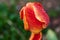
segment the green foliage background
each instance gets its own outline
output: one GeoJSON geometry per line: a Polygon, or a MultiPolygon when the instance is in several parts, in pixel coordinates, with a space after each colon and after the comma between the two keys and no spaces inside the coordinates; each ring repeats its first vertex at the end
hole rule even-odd
{"type": "MultiPolygon", "coordinates": [[[[29,31],[26,31],[24,29],[23,21],[22,20],[20,20],[20,15],[19,15],[19,11],[22,8],[22,6],[20,6],[20,9],[19,8],[17,8],[17,4],[18,4],[19,0],[10,0],[10,5],[7,5],[6,3],[3,2],[3,3],[0,3],[0,40],[28,40],[30,36],[30,32],[29,31]],[[19,9],[19,10],[18,9],[19,9]]],[[[57,13],[58,11],[56,11],[52,9],[48,10],[48,13],[50,17],[52,17],[55,18],[58,17],[58,14],[57,13]]],[[[47,32],[47,30],[49,30],[49,28],[46,29],[42,31],[44,35],[47,32]]],[[[29,1],[31,1],[29,0],[29,1]]],[[[21,0],[20,0],[21,1],[21,0]]],[[[21,5],[21,4],[20,5],[21,5]]],[[[55,33],[54,34],[55,34],[55,33]]],[[[49,35],[48,36],[49,36],[49,35]]]]}

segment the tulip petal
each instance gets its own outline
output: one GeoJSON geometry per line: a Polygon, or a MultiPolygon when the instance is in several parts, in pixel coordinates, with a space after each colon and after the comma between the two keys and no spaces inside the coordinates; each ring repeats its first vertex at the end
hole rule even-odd
{"type": "MultiPolygon", "coordinates": [[[[42,27],[43,25],[43,28],[46,28],[49,22],[49,18],[47,14],[43,8],[43,6],[39,3],[37,2],[31,3],[32,2],[28,3],[27,2],[26,6],[33,10],[35,17],[38,21],[39,21],[43,23],[42,27]]],[[[31,14],[31,11],[30,12],[31,14]]]]}
{"type": "Polygon", "coordinates": [[[24,22],[24,28],[25,30],[29,30],[29,28],[27,20],[26,21],[26,17],[25,15],[23,20],[24,22]]]}
{"type": "Polygon", "coordinates": [[[28,40],[41,40],[42,38],[42,33],[40,32],[37,34],[31,33],[30,39],[28,40]]]}
{"type": "Polygon", "coordinates": [[[23,7],[20,12],[20,19],[23,19],[24,23],[24,28],[25,30],[29,30],[28,24],[26,19],[25,12],[25,7],[23,7]]]}
{"type": "Polygon", "coordinates": [[[20,12],[20,19],[23,19],[23,16],[25,7],[24,7],[20,10],[19,14],[20,12]]]}
{"type": "Polygon", "coordinates": [[[49,22],[49,18],[47,14],[43,8],[43,6],[39,3],[35,2],[33,5],[33,9],[35,14],[36,19],[42,22],[44,22],[43,27],[43,28],[47,28],[45,27],[47,26],[49,22]]]}
{"type": "Polygon", "coordinates": [[[26,6],[25,7],[23,7],[23,9],[22,9],[20,14],[21,15],[21,19],[23,19],[24,18],[23,22],[24,21],[24,25],[25,27],[24,28],[26,29],[27,28],[27,29],[30,29],[30,31],[34,31],[35,32],[37,29],[39,33],[39,30],[42,30],[43,28],[46,28],[46,26],[48,25],[49,22],[49,18],[46,12],[44,11],[43,6],[40,3],[37,2],[31,3],[32,2],[26,4],[26,6]],[[28,27],[28,26],[30,26],[28,27]],[[24,11],[24,12],[23,11],[24,11]],[[24,17],[23,17],[24,16],[24,17]],[[35,30],[35,31],[34,30],[35,30]]]}
{"type": "Polygon", "coordinates": [[[43,22],[40,21],[35,18],[35,16],[34,12],[31,8],[27,7],[26,6],[25,13],[26,17],[28,24],[28,25],[30,29],[30,31],[32,31],[36,33],[36,32],[40,32],[42,30],[42,26],[43,22]]]}

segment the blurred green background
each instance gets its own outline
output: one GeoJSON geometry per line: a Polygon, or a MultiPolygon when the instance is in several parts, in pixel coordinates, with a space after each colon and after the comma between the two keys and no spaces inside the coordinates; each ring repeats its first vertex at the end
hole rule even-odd
{"type": "Polygon", "coordinates": [[[42,40],[60,40],[60,0],[0,0],[0,40],[28,40],[30,36],[30,32],[25,30],[24,29],[23,21],[21,20],[20,19],[19,12],[22,7],[28,2],[40,2],[41,3],[48,14],[50,18],[50,24],[48,26],[48,28],[47,28],[42,31],[43,35],[43,36],[42,40]]]}

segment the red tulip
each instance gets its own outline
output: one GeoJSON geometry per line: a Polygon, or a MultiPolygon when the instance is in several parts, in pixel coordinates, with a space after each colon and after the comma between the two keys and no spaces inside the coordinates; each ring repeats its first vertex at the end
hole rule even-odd
{"type": "Polygon", "coordinates": [[[36,2],[29,2],[31,3],[27,3],[26,6],[23,7],[20,12],[20,18],[23,20],[24,24],[24,29],[27,30],[31,31],[31,36],[29,40],[41,40],[42,37],[41,34],[42,36],[41,31],[46,28],[49,22],[49,18],[43,7],[40,3],[36,2]]]}

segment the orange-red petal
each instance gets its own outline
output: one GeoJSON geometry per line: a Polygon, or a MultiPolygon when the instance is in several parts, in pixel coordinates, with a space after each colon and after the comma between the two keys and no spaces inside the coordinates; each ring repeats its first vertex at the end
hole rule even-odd
{"type": "Polygon", "coordinates": [[[31,33],[30,39],[28,40],[42,40],[42,33],[40,32],[37,34],[31,33]]]}
{"type": "Polygon", "coordinates": [[[40,3],[36,2],[30,3],[32,2],[28,3],[27,3],[25,7],[26,8],[21,9],[24,11],[21,11],[21,12],[20,16],[21,14],[21,19],[23,19],[24,23],[24,28],[26,29],[30,29],[28,30],[35,32],[37,30],[38,30],[39,33],[39,30],[43,30],[42,29],[47,27],[45,26],[47,26],[49,22],[49,18],[43,7],[40,3]],[[35,30],[35,31],[34,31],[34,30],[35,30]]]}
{"type": "MultiPolygon", "coordinates": [[[[33,13],[33,15],[31,17],[34,15],[38,22],[39,21],[43,23],[42,27],[45,28],[46,28],[49,22],[49,18],[43,7],[40,3],[36,2],[32,3],[27,3],[26,6],[27,8],[31,8],[26,10],[32,10],[27,12],[29,12],[29,16],[32,11],[33,13]]],[[[31,20],[31,19],[30,18],[30,20],[31,20]]],[[[37,23],[36,24],[37,26],[37,23]]]]}
{"type": "Polygon", "coordinates": [[[29,30],[28,23],[26,19],[25,10],[26,7],[23,7],[20,12],[20,19],[22,19],[24,23],[24,28],[25,30],[29,30]]]}
{"type": "Polygon", "coordinates": [[[20,12],[20,19],[23,19],[23,13],[24,7],[20,10],[19,14],[20,12]]]}
{"type": "MultiPolygon", "coordinates": [[[[46,28],[49,22],[49,17],[45,11],[43,7],[41,4],[36,2],[33,5],[33,7],[35,14],[37,20],[38,19],[40,21],[45,23],[45,26],[43,26],[43,28],[46,28]]],[[[44,24],[43,25],[44,25],[44,24]]]]}
{"type": "Polygon", "coordinates": [[[32,31],[32,29],[35,33],[34,29],[35,30],[38,31],[36,30],[40,31],[42,28],[43,22],[40,21],[35,18],[34,11],[30,8],[27,7],[25,10],[25,13],[28,24],[30,31],[32,31]]]}

